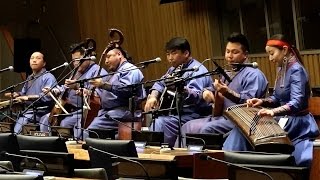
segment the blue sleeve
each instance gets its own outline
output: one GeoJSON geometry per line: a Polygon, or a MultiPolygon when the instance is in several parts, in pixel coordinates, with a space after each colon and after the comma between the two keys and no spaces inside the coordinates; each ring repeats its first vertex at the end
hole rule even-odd
{"type": "MultiPolygon", "coordinates": [[[[187,104],[191,104],[195,103],[196,104],[200,103],[203,99],[202,98],[202,93],[204,88],[209,87],[211,86],[213,82],[210,76],[204,76],[204,77],[193,79],[188,82],[185,88],[187,93],[186,96],[185,100],[187,104]]],[[[198,72],[194,73],[193,76],[196,76],[200,74],[206,73],[208,71],[204,68],[200,68],[198,72]]]]}
{"type": "Polygon", "coordinates": [[[266,79],[263,75],[263,74],[258,71],[254,71],[247,74],[246,77],[243,78],[244,82],[243,80],[241,84],[243,88],[243,90],[239,93],[240,95],[240,99],[239,103],[245,103],[247,99],[256,98],[254,97],[261,98],[265,95],[267,88],[268,83],[266,79]]]}
{"type": "Polygon", "coordinates": [[[300,68],[291,69],[293,70],[291,75],[290,78],[290,100],[287,104],[292,112],[297,112],[303,110],[305,102],[306,100],[307,102],[308,95],[307,97],[306,89],[309,87],[306,87],[308,83],[308,79],[307,75],[301,66],[300,68]]]}
{"type": "MultiPolygon", "coordinates": [[[[52,87],[57,84],[55,77],[50,73],[47,74],[42,77],[42,87],[41,89],[45,87],[52,87]]],[[[44,93],[42,92],[38,95],[40,95],[41,98],[42,96],[41,101],[44,102],[48,102],[52,100],[53,99],[49,96],[44,95],[44,93]]]]}
{"type": "MultiPolygon", "coordinates": [[[[112,85],[111,92],[118,96],[119,97],[124,97],[122,98],[128,97],[128,98],[132,96],[132,88],[129,86],[135,84],[142,82],[144,77],[143,76],[140,70],[133,70],[125,73],[120,73],[118,81],[112,83],[112,85]]],[[[142,85],[139,85],[137,88],[139,91],[141,93],[142,85]]],[[[137,94],[139,96],[141,96],[141,94],[137,94]]]]}
{"type": "MultiPolygon", "coordinates": [[[[150,90],[150,92],[153,90],[155,90],[159,92],[160,94],[163,93],[165,87],[165,83],[164,80],[160,81],[158,81],[154,83],[154,84],[150,90]]],[[[173,70],[174,68],[171,67],[171,68],[166,72],[167,73],[160,78],[163,79],[169,75],[173,70]]]]}

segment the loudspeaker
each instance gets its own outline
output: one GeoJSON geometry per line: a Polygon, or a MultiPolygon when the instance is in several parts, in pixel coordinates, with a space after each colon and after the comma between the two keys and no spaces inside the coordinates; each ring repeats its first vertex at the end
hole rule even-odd
{"type": "Polygon", "coordinates": [[[18,73],[22,72],[26,72],[27,74],[31,74],[32,71],[31,70],[29,62],[31,56],[33,52],[38,51],[40,51],[41,47],[41,40],[36,38],[17,38],[15,39],[14,40],[14,72],[18,72],[18,73]]]}

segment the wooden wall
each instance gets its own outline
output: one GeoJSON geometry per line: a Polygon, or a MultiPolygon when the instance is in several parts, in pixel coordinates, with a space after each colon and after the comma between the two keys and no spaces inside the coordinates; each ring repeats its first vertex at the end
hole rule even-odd
{"type": "Polygon", "coordinates": [[[81,35],[82,39],[89,37],[96,39],[98,48],[100,54],[109,41],[109,38],[107,33],[109,28],[118,28],[123,32],[125,39],[123,46],[129,53],[133,57],[135,62],[161,57],[162,61],[160,64],[153,64],[143,71],[147,80],[158,78],[165,73],[168,67],[166,60],[164,48],[166,42],[173,37],[178,36],[186,37],[190,42],[192,50],[192,56],[200,61],[213,56],[212,51],[212,46],[208,16],[208,0],[190,0],[160,5],[158,0],[93,0],[78,0],[78,9],[81,35]]]}
{"type": "MultiPolygon", "coordinates": [[[[192,50],[192,56],[201,61],[207,58],[212,58],[219,52],[224,51],[220,41],[218,24],[213,1],[209,0],[188,0],[172,3],[160,5],[158,0],[78,0],[79,25],[82,39],[89,37],[93,38],[97,41],[98,53],[101,53],[110,40],[107,33],[109,28],[118,28],[124,33],[125,39],[123,46],[133,57],[136,62],[155,58],[159,56],[163,61],[159,64],[153,64],[143,71],[147,80],[159,78],[168,68],[165,55],[164,48],[165,43],[171,38],[175,36],[182,36],[187,38],[190,42],[192,50]]],[[[320,52],[316,51],[310,52],[302,52],[302,54],[306,68],[310,75],[310,82],[312,87],[316,86],[320,86],[320,79],[319,75],[320,69],[320,52]]],[[[255,61],[259,63],[259,67],[266,75],[269,81],[271,87],[274,85],[276,70],[275,65],[271,63],[267,59],[266,54],[250,55],[252,63],[255,61]]],[[[223,57],[215,57],[214,59],[220,64],[225,64],[223,57]]],[[[215,68],[209,63],[204,64],[210,69],[215,68]]]]}
{"type": "MultiPolygon", "coordinates": [[[[310,87],[319,87],[320,85],[320,51],[302,51],[301,54],[305,68],[309,74],[310,87]]],[[[256,62],[259,64],[259,68],[266,76],[269,82],[269,86],[273,88],[276,76],[276,68],[275,64],[269,61],[267,55],[265,54],[261,54],[259,55],[250,55],[250,61],[252,62],[256,62]]],[[[215,59],[220,64],[225,64],[225,62],[222,57],[220,57],[215,59]]]]}

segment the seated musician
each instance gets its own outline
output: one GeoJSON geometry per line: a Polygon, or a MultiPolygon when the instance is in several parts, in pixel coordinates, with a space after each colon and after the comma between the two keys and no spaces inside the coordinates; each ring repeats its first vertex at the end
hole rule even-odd
{"type": "MultiPolygon", "coordinates": [[[[94,118],[88,129],[118,129],[118,121],[127,121],[133,120],[133,117],[141,116],[141,114],[132,114],[129,108],[129,99],[133,96],[135,96],[134,107],[142,100],[146,97],[144,88],[140,85],[136,88],[134,93],[129,86],[133,84],[137,84],[142,82],[144,78],[142,73],[136,66],[129,62],[129,58],[126,52],[122,48],[119,44],[113,43],[108,46],[106,53],[105,60],[105,64],[110,75],[107,77],[107,81],[101,79],[97,79],[90,81],[94,87],[99,87],[101,100],[101,108],[98,113],[97,117],[94,118]]],[[[86,133],[84,138],[88,137],[86,133]]]]}
{"type": "MultiPolygon", "coordinates": [[[[14,92],[13,97],[20,100],[24,101],[27,106],[29,107],[24,114],[20,114],[15,125],[14,130],[15,133],[19,134],[22,130],[23,125],[30,123],[38,123],[41,117],[46,114],[50,111],[53,105],[53,101],[50,97],[44,96],[38,101],[35,103],[32,102],[42,95],[42,89],[46,87],[50,87],[56,84],[56,79],[51,73],[47,72],[45,68],[46,62],[43,53],[39,52],[34,52],[30,58],[30,66],[33,73],[26,79],[31,81],[25,83],[21,91],[22,92],[14,92]],[[34,113],[33,109],[38,109],[34,113]],[[28,106],[33,103],[32,107],[28,106]]],[[[10,98],[11,94],[10,93],[6,93],[5,96],[10,98]]]]}
{"type": "MultiPolygon", "coordinates": [[[[84,57],[85,53],[86,53],[82,43],[77,43],[70,46],[70,50],[72,58],[73,64],[77,71],[74,76],[69,79],[65,79],[65,84],[61,86],[58,86],[52,89],[52,92],[57,95],[63,96],[63,93],[65,93],[66,98],[62,98],[62,101],[66,101],[63,103],[66,111],[72,115],[63,117],[64,112],[62,111],[59,120],[58,124],[49,124],[49,113],[41,119],[40,129],[45,132],[50,131],[49,127],[52,125],[65,127],[70,128],[74,128],[74,133],[75,137],[81,137],[81,130],[78,128],[81,128],[81,106],[82,102],[81,97],[79,93],[79,88],[80,88],[79,84],[75,84],[69,85],[77,80],[85,79],[97,76],[98,72],[101,67],[92,60],[87,60],[80,62],[80,58],[84,57]]],[[[86,91],[92,88],[89,82],[85,82],[84,84],[86,91]]],[[[101,69],[101,75],[105,75],[107,72],[103,69],[101,69]]],[[[45,92],[49,89],[44,89],[45,92]]]]}
{"type": "MultiPolygon", "coordinates": [[[[233,67],[233,68],[229,75],[232,80],[231,82],[226,81],[224,77],[220,80],[215,80],[213,87],[208,88],[203,91],[202,96],[205,101],[215,103],[215,108],[212,110],[217,114],[204,118],[193,120],[182,126],[182,134],[189,133],[204,133],[225,134],[232,130],[234,124],[229,120],[222,116],[222,111],[231,106],[237,104],[245,103],[247,99],[255,97],[261,97],[265,95],[268,83],[266,77],[259,69],[255,69],[251,67],[241,67],[239,68],[233,67]],[[215,111],[221,106],[221,112],[215,111]],[[217,96],[215,98],[214,92],[217,96]]],[[[228,37],[225,52],[225,59],[228,64],[235,63],[242,63],[246,62],[249,50],[249,46],[247,38],[243,35],[239,33],[233,33],[228,37]]]]}
{"type": "MultiPolygon", "coordinates": [[[[172,76],[178,68],[185,69],[191,69],[196,66],[199,67],[198,71],[190,72],[186,72],[181,76],[184,78],[188,77],[192,77],[198,75],[208,72],[205,66],[201,65],[201,63],[191,57],[191,50],[189,42],[185,38],[177,37],[167,42],[165,47],[167,55],[167,60],[173,66],[168,69],[166,74],[162,76],[162,78],[172,76]]],[[[199,117],[205,115],[204,112],[208,114],[207,110],[211,107],[204,101],[200,100],[199,95],[203,88],[210,86],[212,83],[212,79],[208,76],[203,76],[203,77],[186,81],[184,85],[184,106],[191,105],[188,107],[183,107],[181,115],[181,123],[185,123],[191,120],[199,117]]],[[[170,144],[168,145],[173,146],[176,139],[179,128],[178,121],[178,117],[176,113],[175,116],[162,115],[155,119],[155,121],[151,125],[149,129],[152,130],[154,126],[156,132],[157,131],[164,132],[164,142],[170,144]]],[[[166,81],[161,81],[155,83],[151,89],[151,92],[148,98],[144,109],[146,112],[163,107],[157,107],[159,106],[161,94],[165,93],[166,85],[166,81]]]]}
{"type": "MultiPolygon", "coordinates": [[[[269,56],[269,60],[277,64],[278,69],[277,78],[275,84],[275,88],[272,96],[264,99],[259,99],[255,98],[247,100],[248,106],[258,106],[269,107],[272,109],[261,109],[257,114],[261,116],[269,116],[274,117],[288,134],[295,148],[294,152],[292,153],[295,158],[297,166],[310,166],[312,161],[313,149],[313,144],[311,140],[319,135],[318,127],[313,117],[308,110],[308,100],[310,93],[308,75],[302,63],[302,60],[298,51],[283,35],[277,34],[270,38],[267,42],[266,47],[266,51],[269,56]]],[[[240,132],[238,128],[234,128],[225,142],[223,148],[224,150],[243,151],[252,150],[252,149],[244,136],[240,132]]]]}

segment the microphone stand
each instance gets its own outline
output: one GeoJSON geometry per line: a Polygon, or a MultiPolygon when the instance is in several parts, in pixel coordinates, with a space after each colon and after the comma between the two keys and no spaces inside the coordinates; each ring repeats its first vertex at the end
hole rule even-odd
{"type": "MultiPolygon", "coordinates": [[[[84,83],[90,80],[101,78],[108,76],[115,75],[113,74],[128,72],[134,70],[141,69],[147,67],[144,65],[141,66],[133,68],[125,69],[121,71],[114,72],[106,74],[107,75],[102,75],[90,78],[89,78],[78,80],[70,84],[79,83],[80,85],[80,92],[82,97],[81,100],[81,126],[84,127],[84,121],[83,108],[84,102],[83,97],[83,93],[84,83]]],[[[132,96],[129,99],[129,105],[128,103],[129,111],[134,119],[136,107],[135,103],[137,87],[141,86],[145,83],[141,82],[143,83],[131,84],[126,86],[120,87],[118,88],[121,89],[130,88],[130,92],[132,92],[132,96]]],[[[82,141],[84,137],[83,134],[83,128],[81,128],[81,132],[82,136],[81,135],[82,141]]],[[[134,128],[134,121],[132,121],[132,128],[134,128]]]]}
{"type": "Polygon", "coordinates": [[[178,116],[178,147],[181,148],[182,144],[181,124],[182,118],[182,112],[184,101],[184,86],[186,81],[184,80],[179,80],[174,82],[173,82],[176,88],[175,94],[177,95],[175,96],[176,102],[176,109],[178,116]]]}
{"type": "Polygon", "coordinates": [[[156,109],[146,112],[141,113],[144,115],[145,114],[150,114],[152,115],[153,131],[155,131],[155,123],[153,123],[158,116],[159,118],[159,115],[163,112],[171,111],[177,108],[175,108],[176,107],[172,108],[160,109],[156,109]]]}
{"type": "MultiPolygon", "coordinates": [[[[43,97],[47,95],[50,91],[47,92],[43,94],[37,99],[32,102],[27,108],[26,106],[26,109],[19,113],[18,118],[21,114],[23,116],[24,112],[25,113],[32,107],[43,97]]],[[[53,85],[49,88],[51,89],[58,85],[58,83],[59,83],[73,72],[75,71],[75,68],[72,70],[66,75],[58,82],[55,82],[57,83],[53,85]]],[[[15,85],[13,85],[9,87],[4,90],[0,91],[0,94],[5,91],[5,90],[10,88],[12,87],[16,87],[21,84],[25,83],[31,80],[32,79],[28,79],[28,80],[21,82],[15,85]]],[[[48,71],[45,71],[45,72],[36,77],[31,78],[33,79],[37,78],[45,74],[53,71],[57,69],[55,68],[52,69],[48,71]]]]}
{"type": "Polygon", "coordinates": [[[182,118],[182,113],[184,101],[184,88],[185,82],[189,81],[190,80],[200,78],[206,76],[214,75],[216,74],[220,74],[218,68],[215,70],[211,71],[194,76],[184,78],[180,77],[172,82],[173,83],[169,83],[168,86],[174,85],[176,88],[175,95],[176,93],[175,99],[176,97],[176,109],[178,116],[178,147],[180,148],[183,146],[182,143],[181,124],[182,118]]]}

